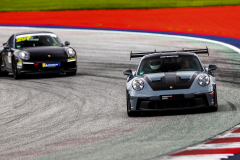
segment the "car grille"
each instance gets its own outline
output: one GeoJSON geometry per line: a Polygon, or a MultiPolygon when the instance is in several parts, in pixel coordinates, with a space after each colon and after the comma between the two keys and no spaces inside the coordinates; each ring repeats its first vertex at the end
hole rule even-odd
{"type": "Polygon", "coordinates": [[[188,107],[192,107],[196,106],[196,102],[193,100],[175,100],[171,101],[167,101],[153,102],[149,102],[148,108],[151,109],[157,109],[172,108],[179,108],[188,107]]]}
{"type": "Polygon", "coordinates": [[[151,101],[144,99],[139,98],[137,104],[137,108],[138,110],[147,109],[169,109],[188,108],[202,106],[207,106],[208,104],[205,94],[204,96],[195,98],[188,98],[180,100],[173,100],[151,101]]]}

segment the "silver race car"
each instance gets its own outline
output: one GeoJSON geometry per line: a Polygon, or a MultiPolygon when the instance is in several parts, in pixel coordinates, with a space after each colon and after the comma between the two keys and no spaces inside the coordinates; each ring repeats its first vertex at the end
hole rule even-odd
{"type": "Polygon", "coordinates": [[[127,75],[126,91],[127,109],[127,113],[129,117],[138,115],[139,112],[148,111],[156,111],[173,110],[190,109],[207,107],[214,111],[218,110],[217,95],[216,84],[213,70],[217,69],[217,65],[209,65],[209,67],[204,67],[196,54],[209,54],[208,48],[204,49],[192,50],[168,51],[157,52],[131,53],[129,58],[142,57],[136,72],[129,69],[124,71],[124,75],[127,75]]]}

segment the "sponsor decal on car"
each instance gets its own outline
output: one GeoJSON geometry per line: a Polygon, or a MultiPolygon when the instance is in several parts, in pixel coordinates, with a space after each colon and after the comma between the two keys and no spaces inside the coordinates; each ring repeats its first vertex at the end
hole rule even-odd
{"type": "Polygon", "coordinates": [[[60,65],[60,63],[58,62],[56,63],[43,63],[42,65],[43,69],[45,67],[59,67],[60,65]]]}
{"type": "Polygon", "coordinates": [[[17,68],[20,69],[22,68],[22,62],[17,62],[17,68]]]}
{"type": "Polygon", "coordinates": [[[162,100],[168,99],[174,97],[171,95],[167,95],[169,96],[162,96],[162,100]]]}
{"type": "Polygon", "coordinates": [[[179,100],[184,99],[184,95],[182,94],[177,94],[175,95],[164,95],[160,96],[160,99],[163,100],[179,100]]]}
{"type": "Polygon", "coordinates": [[[169,58],[176,57],[180,57],[177,55],[171,55],[169,56],[160,56],[160,58],[169,58]]]}

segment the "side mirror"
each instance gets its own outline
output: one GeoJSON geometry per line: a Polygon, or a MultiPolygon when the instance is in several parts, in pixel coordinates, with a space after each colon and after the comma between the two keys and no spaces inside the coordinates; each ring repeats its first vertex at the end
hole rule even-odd
{"type": "Polygon", "coordinates": [[[131,69],[128,69],[122,72],[124,73],[122,74],[127,75],[132,75],[132,73],[131,69]]]}
{"type": "Polygon", "coordinates": [[[8,43],[3,43],[3,46],[7,44],[8,43]]]}
{"type": "Polygon", "coordinates": [[[6,44],[2,47],[5,49],[10,49],[11,48],[9,44],[6,44]]]}
{"type": "Polygon", "coordinates": [[[217,65],[209,65],[208,69],[209,68],[211,70],[216,70],[217,69],[217,65]]]}
{"type": "Polygon", "coordinates": [[[208,72],[209,68],[206,66],[204,66],[205,71],[208,72]]]}
{"type": "Polygon", "coordinates": [[[65,41],[65,46],[71,45],[70,44],[70,42],[69,41],[65,41]]]}

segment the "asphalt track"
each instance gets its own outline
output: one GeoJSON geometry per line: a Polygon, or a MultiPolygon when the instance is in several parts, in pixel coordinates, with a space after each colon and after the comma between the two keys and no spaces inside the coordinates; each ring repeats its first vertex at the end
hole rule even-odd
{"type": "MultiPolygon", "coordinates": [[[[28,76],[20,80],[14,80],[12,75],[1,77],[0,90],[0,159],[64,159],[134,159],[151,159],[203,141],[234,126],[240,122],[239,88],[240,80],[239,66],[240,62],[240,54],[225,46],[214,43],[182,38],[176,38],[153,34],[133,34],[125,32],[111,32],[84,30],[45,29],[54,32],[64,41],[68,39],[77,51],[78,57],[78,71],[76,76],[54,75],[44,75],[28,76]],[[204,65],[213,64],[220,66],[216,72],[219,112],[210,112],[202,110],[178,112],[173,113],[165,112],[153,115],[145,114],[141,117],[129,118],[126,113],[125,86],[126,77],[121,72],[127,68],[136,69],[139,59],[128,60],[130,51],[177,50],[184,48],[201,48],[206,46],[210,48],[210,57],[200,56],[204,65]]],[[[12,33],[30,30],[40,30],[29,28],[8,28],[0,27],[0,44],[6,41],[12,33]]]]}

